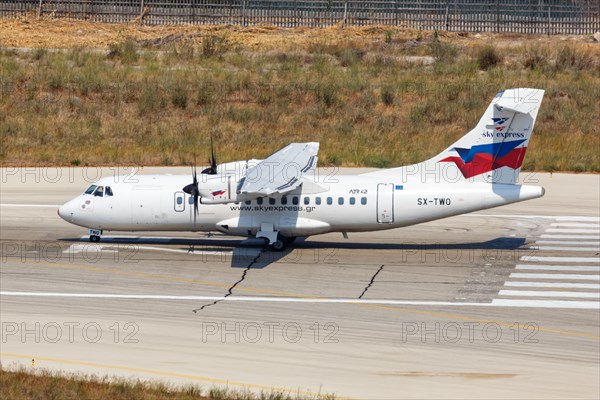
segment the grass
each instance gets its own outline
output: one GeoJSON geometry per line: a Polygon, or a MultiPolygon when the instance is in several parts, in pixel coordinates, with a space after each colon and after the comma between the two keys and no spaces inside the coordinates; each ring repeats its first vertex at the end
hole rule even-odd
{"type": "Polygon", "coordinates": [[[547,91],[524,166],[527,170],[600,172],[600,47],[580,40],[557,43],[536,38],[475,40],[422,31],[406,31],[371,28],[320,36],[305,28],[296,38],[284,29],[265,33],[270,45],[251,45],[251,39],[240,40],[236,35],[248,33],[238,26],[233,30],[209,28],[206,34],[180,35],[179,40],[149,45],[133,33],[119,35],[105,52],[78,46],[59,51],[19,51],[0,48],[0,164],[7,165],[98,165],[102,164],[181,165],[206,157],[211,134],[222,161],[263,157],[293,141],[321,141],[319,165],[391,167],[421,161],[438,153],[474,126],[496,91],[510,87],[540,87],[547,91]],[[422,65],[418,57],[431,57],[433,63],[422,65]]]}
{"type": "Polygon", "coordinates": [[[106,376],[100,377],[94,375],[76,374],[60,374],[43,369],[34,371],[21,367],[9,370],[0,367],[0,392],[3,398],[14,400],[37,399],[103,399],[126,400],[140,399],[159,400],[171,399],[186,400],[315,400],[320,399],[333,400],[335,396],[327,395],[311,397],[297,394],[274,391],[266,391],[255,393],[248,390],[236,390],[225,387],[214,387],[205,389],[197,385],[176,386],[165,383],[149,382],[130,379],[112,379],[106,376]]]}

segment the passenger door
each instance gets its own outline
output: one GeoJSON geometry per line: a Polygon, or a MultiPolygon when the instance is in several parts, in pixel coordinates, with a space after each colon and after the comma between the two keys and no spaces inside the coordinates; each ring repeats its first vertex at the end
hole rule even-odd
{"type": "Polygon", "coordinates": [[[394,219],[394,184],[390,183],[382,183],[378,184],[377,199],[377,219],[378,223],[393,223],[394,219]]]}

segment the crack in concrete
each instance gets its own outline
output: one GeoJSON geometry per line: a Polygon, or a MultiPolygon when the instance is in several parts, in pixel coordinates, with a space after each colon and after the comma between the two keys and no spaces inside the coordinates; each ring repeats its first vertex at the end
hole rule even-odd
{"type": "Polygon", "coordinates": [[[228,297],[232,295],[235,287],[245,280],[247,274],[252,267],[258,260],[265,250],[266,248],[265,246],[259,253],[248,265],[244,270],[240,279],[236,282],[229,288],[227,293],[223,297],[223,298],[204,305],[199,308],[191,310],[195,313],[197,313],[208,307],[213,306],[223,301],[228,297]]]}
{"type": "Polygon", "coordinates": [[[381,265],[379,268],[371,278],[370,282],[368,284],[358,298],[358,299],[362,299],[362,298],[368,290],[373,284],[375,279],[380,272],[381,272],[384,267],[384,265],[381,265]]]}

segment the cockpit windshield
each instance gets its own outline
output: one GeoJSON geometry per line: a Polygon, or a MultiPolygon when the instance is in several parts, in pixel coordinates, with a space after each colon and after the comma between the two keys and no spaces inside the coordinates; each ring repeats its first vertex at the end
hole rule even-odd
{"type": "Polygon", "coordinates": [[[85,194],[91,194],[97,197],[102,197],[113,196],[113,192],[110,186],[105,186],[91,185],[85,192],[85,194]]]}
{"type": "Polygon", "coordinates": [[[85,192],[85,194],[91,194],[96,190],[97,186],[98,185],[91,185],[85,192]]]}

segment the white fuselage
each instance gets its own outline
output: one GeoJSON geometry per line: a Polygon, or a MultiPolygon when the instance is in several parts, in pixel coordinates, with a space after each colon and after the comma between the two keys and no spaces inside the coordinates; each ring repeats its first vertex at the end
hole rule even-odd
{"type": "Polygon", "coordinates": [[[435,183],[415,181],[396,182],[388,176],[371,174],[367,176],[335,176],[329,181],[325,178],[313,185],[305,184],[283,197],[254,199],[246,202],[221,204],[199,204],[195,219],[192,197],[181,190],[190,182],[190,175],[138,175],[132,183],[125,179],[105,178],[95,184],[111,187],[112,196],[80,195],[60,208],[59,215],[68,222],[85,227],[106,231],[220,231],[227,234],[242,236],[254,236],[266,224],[272,224],[273,229],[288,237],[307,236],[331,232],[373,231],[396,228],[543,196],[543,187],[480,183],[459,184],[444,182],[435,183]]]}

